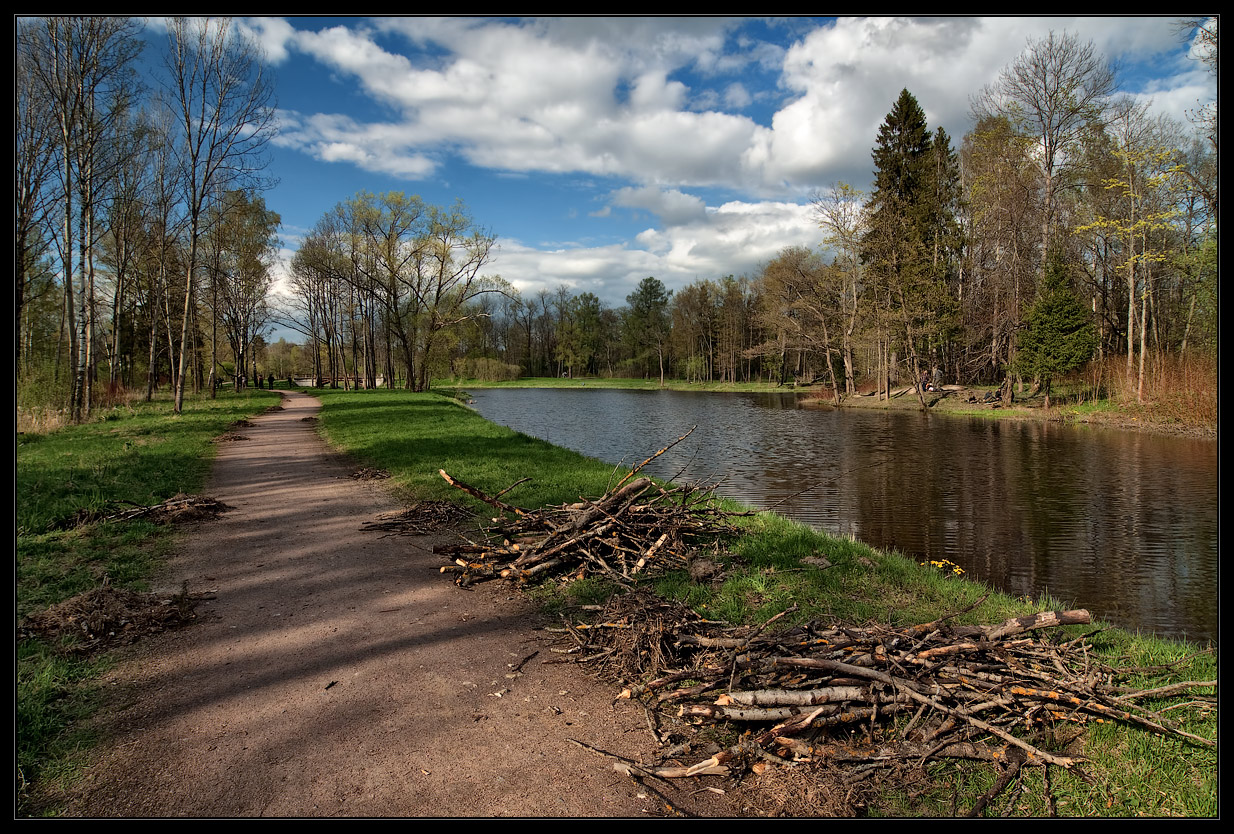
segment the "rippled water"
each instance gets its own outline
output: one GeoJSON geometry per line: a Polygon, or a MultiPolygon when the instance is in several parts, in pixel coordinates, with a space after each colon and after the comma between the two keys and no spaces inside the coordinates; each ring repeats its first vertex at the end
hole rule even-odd
{"type": "Polygon", "coordinates": [[[948,559],[1001,590],[1018,595],[1048,594],[1124,627],[1203,641],[1218,638],[1218,475],[1216,442],[1046,423],[999,421],[905,412],[878,412],[802,407],[796,395],[581,389],[493,389],[473,392],[477,410],[490,420],[609,462],[636,463],[697,425],[693,435],[649,467],[654,475],[706,482],[724,479],[719,492],[758,507],[767,507],[825,530],[924,559],[948,559]]]}

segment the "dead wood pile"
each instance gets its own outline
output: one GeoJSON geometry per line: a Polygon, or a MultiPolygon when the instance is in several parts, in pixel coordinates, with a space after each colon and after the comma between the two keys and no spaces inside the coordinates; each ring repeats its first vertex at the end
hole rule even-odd
{"type": "Polygon", "coordinates": [[[460,505],[446,501],[422,501],[401,512],[385,515],[374,521],[364,523],[361,529],[366,532],[378,532],[388,535],[427,535],[452,528],[475,517],[470,511],[460,505]]]}
{"type": "Polygon", "coordinates": [[[976,815],[1027,766],[1059,766],[1088,778],[1079,767],[1082,758],[1069,748],[1088,722],[1120,722],[1208,747],[1215,743],[1183,731],[1141,702],[1170,695],[1215,702],[1215,697],[1192,694],[1216,686],[1216,681],[1189,682],[1164,688],[1134,689],[1123,684],[1134,671],[1111,668],[1095,659],[1088,637],[1045,636],[1052,627],[1089,623],[1088,611],[1048,611],[990,626],[949,625],[954,615],[911,627],[838,625],[813,622],[777,631],[771,627],[792,608],[759,627],[733,627],[703,618],[687,608],[640,592],[614,597],[593,623],[567,622],[562,629],[568,648],[557,649],[626,684],[619,697],[642,701],[661,745],[682,738],[656,766],[641,766],[642,774],[666,778],[759,772],[769,763],[806,763],[843,772],[850,782],[897,770],[902,774],[926,762],[949,758],[985,761],[1001,770],[996,785],[969,810],[976,815]],[[740,732],[740,742],[701,758],[708,748],[689,739],[715,735],[725,728],[740,732]],[[658,725],[670,720],[675,728],[665,734],[658,725]]]}
{"type": "Polygon", "coordinates": [[[698,550],[716,543],[734,532],[728,519],[735,514],[721,510],[707,490],[692,486],[664,487],[645,477],[624,480],[600,498],[536,510],[522,510],[499,500],[510,488],[492,497],[440,470],[440,474],[449,484],[504,512],[483,532],[488,541],[466,540],[466,544],[437,546],[434,552],[452,559],[441,571],[456,573],[456,584],[466,585],[479,580],[498,578],[520,582],[551,577],[578,578],[588,574],[604,576],[627,588],[638,578],[684,567],[698,550]]]}
{"type": "Polygon", "coordinates": [[[131,502],[113,502],[100,507],[81,510],[53,525],[50,529],[73,529],[82,525],[100,522],[146,520],[156,523],[186,523],[214,518],[231,508],[223,502],[204,496],[181,493],[156,505],[148,506],[137,505],[131,502]]]}
{"type": "Polygon", "coordinates": [[[190,593],[185,582],[178,593],[142,593],[123,590],[107,584],[80,594],[29,616],[18,627],[18,639],[38,636],[68,654],[90,654],[116,645],[130,643],[146,635],[158,633],[185,625],[196,619],[195,607],[198,600],[215,598],[213,591],[190,593]]]}

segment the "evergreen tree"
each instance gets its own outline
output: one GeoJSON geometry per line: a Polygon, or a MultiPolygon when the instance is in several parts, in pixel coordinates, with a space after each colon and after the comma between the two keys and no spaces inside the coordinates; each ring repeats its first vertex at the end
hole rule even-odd
{"type": "MultiPolygon", "coordinates": [[[[921,351],[936,344],[940,336],[952,328],[954,303],[948,293],[942,266],[950,257],[939,258],[948,249],[954,218],[951,171],[956,166],[948,137],[940,131],[943,147],[937,160],[925,115],[917,100],[905,88],[879,130],[878,141],[872,153],[875,164],[875,180],[869,208],[870,223],[862,241],[862,260],[865,265],[868,284],[878,293],[874,302],[885,311],[888,324],[883,339],[900,343],[909,353],[912,375],[915,380],[921,372],[921,351]]],[[[924,394],[918,389],[920,407],[925,408],[924,394]]]]}
{"type": "Polygon", "coordinates": [[[1026,317],[1026,328],[1020,333],[1017,360],[1023,373],[1032,375],[1039,380],[1045,395],[1045,407],[1049,408],[1049,396],[1052,379],[1079,367],[1092,358],[1097,343],[1095,329],[1088,310],[1073,291],[1068,280],[1066,262],[1060,254],[1051,254],[1038,292],[1038,296],[1026,317]]]}
{"type": "Polygon", "coordinates": [[[956,280],[963,243],[962,230],[958,219],[962,206],[962,187],[958,157],[945,130],[940,126],[934,133],[927,165],[926,180],[927,191],[924,201],[925,234],[931,260],[931,269],[933,276],[950,284],[956,280]]]}
{"type": "Polygon", "coordinates": [[[628,340],[636,351],[648,358],[653,354],[658,358],[659,366],[660,384],[663,388],[665,372],[665,354],[671,330],[671,322],[669,314],[669,303],[672,293],[657,278],[649,277],[640,282],[635,291],[627,296],[628,307],[625,317],[625,327],[628,340]]]}

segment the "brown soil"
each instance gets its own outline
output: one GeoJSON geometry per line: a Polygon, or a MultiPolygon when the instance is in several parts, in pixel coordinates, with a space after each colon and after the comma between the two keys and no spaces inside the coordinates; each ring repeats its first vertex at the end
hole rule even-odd
{"type": "Polygon", "coordinates": [[[462,591],[438,572],[431,546],[453,537],[390,535],[362,527],[401,510],[375,480],[351,478],[356,467],[329,453],[312,426],[319,401],[290,391],[279,407],[245,425],[246,442],[222,443],[208,493],[234,509],[186,534],[154,598],[198,594],[195,625],[162,633],[125,650],[103,682],[109,693],[101,724],[106,740],[61,806],[71,816],[116,817],[520,816],[565,817],[663,815],[659,790],[681,811],[708,816],[739,815],[738,800],[717,777],[649,788],[613,770],[611,761],[571,743],[571,739],[636,760],[650,760],[657,749],[640,706],[615,699],[616,690],[557,660],[535,630],[537,616],[527,602],[508,587],[491,583],[462,591]]]}

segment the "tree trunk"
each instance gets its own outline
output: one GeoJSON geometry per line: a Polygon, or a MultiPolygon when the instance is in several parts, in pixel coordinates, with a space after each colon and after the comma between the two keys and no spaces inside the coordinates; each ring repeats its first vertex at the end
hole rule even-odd
{"type": "Polygon", "coordinates": [[[188,265],[186,271],[185,294],[180,343],[180,354],[178,358],[175,386],[174,413],[178,415],[182,413],[183,408],[186,353],[188,344],[189,322],[193,288],[193,273],[195,264],[197,245],[197,222],[194,217],[190,227],[188,265]]]}
{"type": "Polygon", "coordinates": [[[1142,299],[1140,329],[1140,351],[1137,387],[1137,403],[1143,404],[1143,396],[1145,369],[1147,322],[1148,294],[1147,277],[1146,275],[1142,299]]]}

